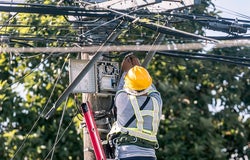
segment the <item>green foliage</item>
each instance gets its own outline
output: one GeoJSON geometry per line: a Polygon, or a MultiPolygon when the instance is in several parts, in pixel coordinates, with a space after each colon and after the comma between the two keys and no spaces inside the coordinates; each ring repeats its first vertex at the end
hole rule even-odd
{"type": "MultiPolygon", "coordinates": [[[[50,120],[46,120],[41,116],[47,112],[66,87],[68,83],[68,72],[65,67],[61,68],[63,64],[68,60],[65,55],[59,56],[55,54],[26,54],[0,53],[0,115],[0,140],[2,144],[0,148],[1,159],[12,159],[15,155],[15,159],[44,159],[52,149],[56,135],[62,111],[60,108],[50,120]],[[50,100],[51,93],[53,93],[50,100]]],[[[20,24],[28,27],[13,28],[15,27],[6,27],[0,30],[1,34],[10,34],[18,36],[27,36],[41,38],[54,38],[57,36],[64,36],[70,32],[74,35],[74,31],[58,29],[57,24],[70,25],[62,16],[55,16],[32,14],[19,14],[10,20],[10,24],[20,24]]],[[[72,120],[74,122],[65,133],[63,137],[57,145],[54,155],[54,159],[81,159],[83,155],[82,150],[82,144],[81,135],[79,131],[79,120],[72,116],[77,112],[71,98],[67,104],[67,111],[65,115],[62,127],[60,131],[59,137],[68,126],[72,120]]],[[[8,45],[13,47],[40,46],[44,46],[44,42],[32,41],[25,44],[11,41],[8,45]]],[[[67,46],[67,43],[61,43],[48,41],[47,46],[67,46]]],[[[2,23],[9,18],[6,14],[2,14],[2,23]]]]}
{"type": "MultiPolygon", "coordinates": [[[[66,69],[61,70],[61,80],[57,85],[53,93],[53,98],[46,104],[51,93],[56,79],[59,74],[60,70],[58,66],[61,66],[65,59],[63,58],[52,57],[47,63],[51,65],[40,63],[43,59],[43,57],[38,57],[30,59],[21,59],[15,57],[17,61],[13,62],[9,61],[10,55],[4,53],[0,54],[2,62],[0,66],[1,75],[0,82],[0,99],[1,97],[0,108],[1,116],[0,139],[3,144],[0,148],[0,152],[4,153],[1,157],[1,159],[10,159],[15,155],[16,159],[40,159],[45,158],[53,146],[57,131],[61,112],[60,109],[50,120],[46,120],[40,116],[49,110],[45,110],[44,106],[51,107],[53,102],[57,100],[56,99],[62,92],[66,86],[68,77],[66,69]],[[19,148],[22,144],[25,139],[25,144],[17,154],[16,153],[19,148]],[[29,133],[29,132],[34,124],[35,128],[29,133]],[[18,93],[14,90],[17,89],[18,93]]],[[[78,120],[75,119],[75,125],[71,125],[59,143],[54,155],[55,159],[63,159],[66,157],[69,159],[76,159],[82,157],[81,147],[82,148],[81,136],[78,130],[79,125],[78,120]],[[71,144],[65,143],[69,141],[73,143],[71,144]],[[65,152],[60,152],[62,150],[65,152]]],[[[73,106],[72,100],[71,99],[67,105],[69,113],[65,114],[63,125],[60,134],[65,129],[72,119],[72,113],[76,112],[73,106]]]]}
{"type": "MultiPolygon", "coordinates": [[[[248,81],[249,70],[248,68],[225,64],[220,64],[216,62],[191,60],[174,59],[168,57],[156,56],[150,69],[156,83],[162,95],[164,103],[164,112],[165,118],[161,124],[159,136],[160,148],[158,152],[158,159],[166,159],[196,159],[228,159],[237,152],[239,157],[243,157],[246,151],[242,148],[247,145],[249,140],[249,130],[244,127],[244,122],[241,117],[242,113],[248,113],[248,106],[242,97],[246,94],[248,94],[247,90],[249,86],[248,81]],[[212,110],[218,109],[220,105],[225,107],[221,111],[215,112],[209,110],[209,105],[212,110]]],[[[222,53],[230,54],[228,51],[222,53]]]]}

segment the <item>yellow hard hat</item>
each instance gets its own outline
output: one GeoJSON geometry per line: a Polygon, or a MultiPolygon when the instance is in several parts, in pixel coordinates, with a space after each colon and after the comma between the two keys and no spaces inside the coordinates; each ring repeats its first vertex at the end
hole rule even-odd
{"type": "Polygon", "coordinates": [[[127,88],[138,91],[143,90],[149,87],[152,83],[152,79],[150,75],[146,69],[140,66],[137,65],[135,66],[129,70],[125,77],[125,88],[127,88]]]}

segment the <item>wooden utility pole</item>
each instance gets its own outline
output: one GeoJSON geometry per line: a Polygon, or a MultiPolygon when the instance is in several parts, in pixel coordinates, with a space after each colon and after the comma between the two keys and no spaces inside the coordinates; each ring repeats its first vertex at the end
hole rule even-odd
{"type": "MultiPolygon", "coordinates": [[[[84,118],[82,123],[83,129],[83,154],[84,160],[94,160],[95,158],[94,152],[93,151],[91,142],[88,132],[85,122],[85,120],[84,118]]],[[[82,95],[82,103],[86,103],[86,101],[90,101],[92,104],[92,94],[84,93],[82,95]]],[[[82,53],[81,55],[81,59],[85,60],[89,60],[89,55],[86,53],[82,53]]]]}
{"type": "MultiPolygon", "coordinates": [[[[101,114],[102,111],[105,111],[104,112],[111,106],[112,100],[110,96],[111,95],[99,95],[95,93],[93,94],[87,93],[83,93],[82,96],[82,103],[84,103],[87,101],[89,101],[92,105],[92,109],[94,113],[94,115],[101,114]]],[[[87,129],[85,123],[84,118],[82,124],[83,128],[83,148],[84,160],[94,160],[96,159],[95,156],[91,140],[87,129]]],[[[95,121],[100,135],[101,140],[105,140],[106,138],[106,136],[109,130],[107,123],[107,120],[105,116],[103,116],[103,117],[95,121]]],[[[85,60],[89,60],[90,58],[88,54],[87,53],[83,53],[82,55],[81,53],[81,59],[85,60]]]]}

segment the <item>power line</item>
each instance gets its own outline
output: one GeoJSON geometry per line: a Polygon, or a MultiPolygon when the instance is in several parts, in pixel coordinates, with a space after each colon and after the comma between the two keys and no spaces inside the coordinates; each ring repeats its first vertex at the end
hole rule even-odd
{"type": "MultiPolygon", "coordinates": [[[[140,18],[142,18],[143,17],[132,16],[126,13],[112,9],[106,7],[94,6],[96,8],[92,9],[93,10],[77,7],[71,7],[73,6],[67,7],[60,7],[51,5],[47,6],[45,5],[41,5],[37,6],[32,4],[26,4],[31,6],[33,7],[22,7],[16,6],[13,8],[4,6],[0,6],[0,11],[14,12],[14,11],[18,12],[33,13],[57,15],[72,15],[76,16],[99,17],[107,17],[114,18],[114,16],[118,15],[126,17],[127,19],[133,23],[137,23],[141,25],[142,26],[149,28],[153,30],[157,30],[158,32],[177,35],[187,37],[191,37],[191,38],[207,40],[216,42],[217,40],[209,38],[199,35],[179,30],[166,26],[161,25],[156,23],[146,21],[140,18]],[[100,15],[96,13],[100,12],[100,15]],[[85,13],[82,15],[80,14],[85,13]],[[58,13],[61,12],[63,13],[58,13]]],[[[92,5],[94,4],[84,1],[86,2],[81,2],[88,5],[92,5]]]]}
{"type": "Polygon", "coordinates": [[[25,78],[29,76],[34,72],[35,72],[35,70],[39,68],[42,63],[43,65],[44,61],[45,63],[47,59],[48,60],[53,54],[52,53],[50,54],[38,64],[33,68],[31,70],[29,73],[24,73],[26,74],[22,76],[22,77],[10,84],[9,85],[9,86],[3,88],[3,90],[4,90],[13,85],[20,82],[25,79],[25,78]]]}
{"type": "Polygon", "coordinates": [[[196,59],[203,60],[207,60],[220,62],[233,64],[236,65],[244,66],[249,67],[250,65],[250,58],[244,58],[228,56],[223,56],[207,54],[194,53],[184,52],[170,51],[168,52],[157,52],[157,54],[173,57],[182,58],[196,59]]]}
{"type": "MultiPolygon", "coordinates": [[[[122,15],[127,18],[127,19],[133,23],[137,23],[140,24],[140,25],[150,29],[155,30],[162,33],[166,34],[166,33],[174,35],[178,35],[186,37],[189,37],[197,39],[201,39],[210,41],[217,42],[217,40],[206,37],[199,35],[191,33],[176,29],[163,25],[151,22],[146,19],[141,19],[141,17],[132,16],[126,13],[124,13],[110,8],[95,6],[100,9],[104,9],[109,11],[115,14],[122,15]]],[[[91,5],[92,3],[87,2],[83,2],[86,4],[91,5]]]]}
{"type": "Polygon", "coordinates": [[[37,119],[29,131],[19,147],[18,148],[16,152],[15,152],[13,157],[10,159],[13,160],[16,156],[20,151],[21,151],[25,144],[31,134],[31,133],[37,125],[39,120],[42,118],[43,114],[43,113],[46,109],[51,99],[54,92],[56,86],[61,76],[62,70],[65,66],[67,58],[68,59],[69,53],[68,55],[63,65],[62,64],[61,72],[59,73],[53,88],[52,90],[49,98],[41,113],[41,115],[40,113],[37,119]]]}
{"type": "Polygon", "coordinates": [[[77,16],[96,17],[113,17],[111,13],[110,15],[110,12],[106,10],[95,10],[97,9],[91,10],[79,7],[73,6],[63,6],[49,5],[39,4],[19,3],[10,3],[13,5],[11,6],[6,5],[7,3],[0,2],[0,11],[5,12],[9,12],[28,13],[44,14],[57,15],[68,15],[77,16]]]}
{"type": "Polygon", "coordinates": [[[58,130],[57,133],[54,144],[52,150],[53,148],[51,156],[51,160],[53,160],[53,159],[55,148],[57,144],[59,136],[60,130],[62,125],[65,112],[68,101],[69,96],[68,98],[67,96],[66,101],[64,105],[63,110],[59,124],[58,130]]]}
{"type": "MultiPolygon", "coordinates": [[[[223,9],[227,11],[229,11],[227,12],[233,15],[239,16],[246,19],[250,20],[250,16],[248,16],[244,14],[242,14],[238,12],[231,10],[225,8],[220,6],[216,5],[216,7],[223,9]],[[235,14],[232,14],[233,13],[235,14]]],[[[225,12],[225,11],[224,10],[224,12],[225,12]]]]}
{"type": "Polygon", "coordinates": [[[63,137],[65,133],[69,128],[73,122],[73,120],[75,116],[73,116],[70,122],[63,132],[62,132],[61,136],[57,139],[57,142],[56,140],[54,144],[56,145],[53,145],[53,147],[49,152],[44,159],[44,160],[48,160],[48,157],[54,149],[55,147],[62,138],[63,137]]]}

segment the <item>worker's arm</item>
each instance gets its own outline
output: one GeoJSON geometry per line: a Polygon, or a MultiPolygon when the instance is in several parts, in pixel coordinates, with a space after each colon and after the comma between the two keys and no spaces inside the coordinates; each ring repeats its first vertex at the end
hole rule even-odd
{"type": "Polygon", "coordinates": [[[129,72],[127,71],[136,65],[140,65],[139,66],[141,65],[139,59],[135,56],[132,54],[125,56],[121,64],[121,69],[122,73],[125,72],[129,72]]]}
{"type": "Polygon", "coordinates": [[[121,77],[119,81],[118,88],[117,86],[117,91],[122,90],[125,82],[124,81],[125,76],[127,72],[123,72],[121,77]]]}

